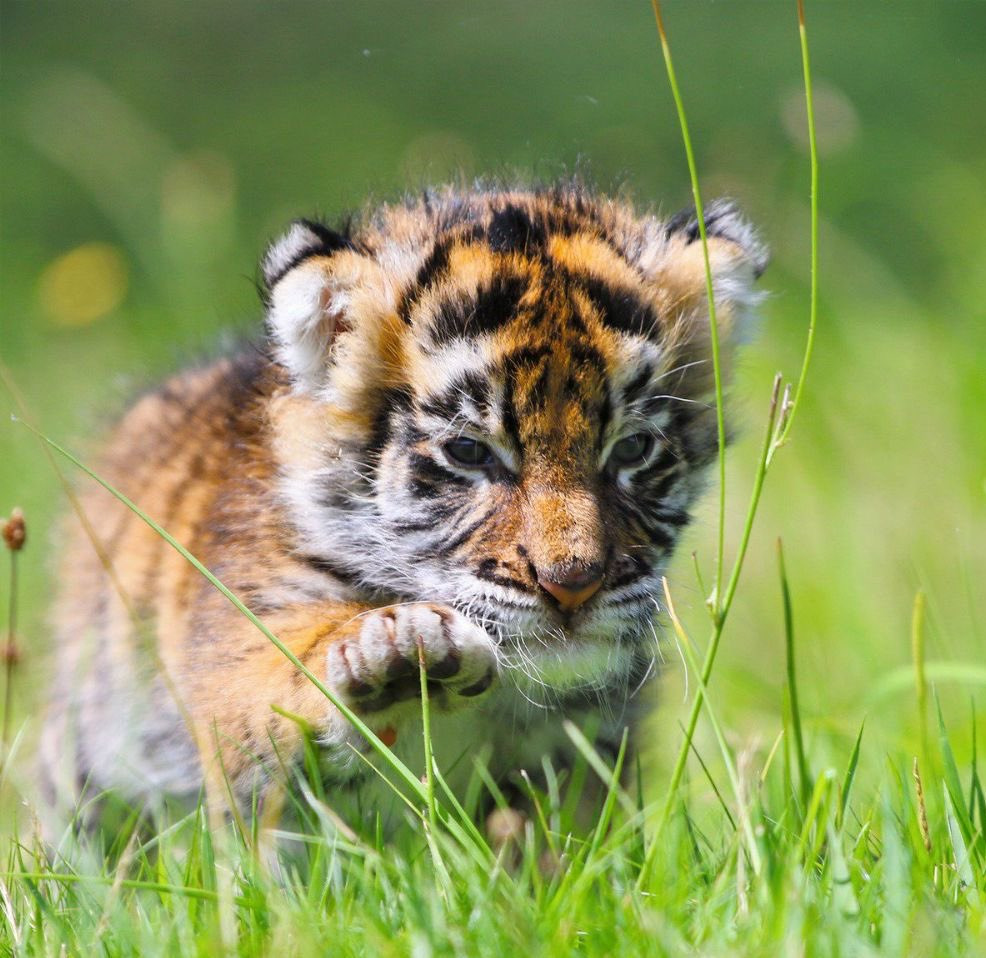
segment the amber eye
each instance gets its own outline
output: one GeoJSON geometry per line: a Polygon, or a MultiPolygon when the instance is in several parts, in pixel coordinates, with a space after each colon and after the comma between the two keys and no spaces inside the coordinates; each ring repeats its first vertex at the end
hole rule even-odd
{"type": "Polygon", "coordinates": [[[622,438],[613,446],[610,455],[610,462],[619,467],[623,467],[640,464],[647,458],[653,446],[654,441],[653,436],[647,433],[638,433],[622,438]]]}
{"type": "Polygon", "coordinates": [[[456,464],[469,468],[484,468],[494,465],[497,460],[489,448],[484,444],[476,440],[466,437],[461,437],[444,444],[442,449],[446,456],[456,464]]]}

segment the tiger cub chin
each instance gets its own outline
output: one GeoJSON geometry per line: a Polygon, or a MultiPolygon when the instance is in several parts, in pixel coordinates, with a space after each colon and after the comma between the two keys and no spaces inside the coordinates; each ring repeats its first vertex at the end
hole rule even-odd
{"type": "MultiPolygon", "coordinates": [[[[717,448],[706,280],[696,218],[687,213],[666,221],[569,183],[543,189],[440,189],[400,204],[372,209],[343,233],[300,219],[268,250],[262,262],[268,334],[262,346],[176,376],[135,403],[111,436],[98,469],[209,567],[345,702],[413,762],[420,740],[419,646],[427,669],[434,742],[445,768],[482,751],[495,776],[565,758],[564,718],[593,725],[603,746],[618,738],[653,667],[659,580],[717,448]]],[[[325,774],[341,794],[362,778],[364,741],[295,666],[161,538],[102,489],[94,486],[81,499],[108,564],[81,530],[68,533],[55,616],[58,670],[41,751],[51,793],[62,797],[111,788],[136,801],[164,795],[193,796],[217,769],[242,802],[284,774],[307,726],[324,752],[325,774]]],[[[731,204],[719,201],[704,211],[723,357],[758,298],[752,284],[767,263],[765,249],[731,204]]]]}

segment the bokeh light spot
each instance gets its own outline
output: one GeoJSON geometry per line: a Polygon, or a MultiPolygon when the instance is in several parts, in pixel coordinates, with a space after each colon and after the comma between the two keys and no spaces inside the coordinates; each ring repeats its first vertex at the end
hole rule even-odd
{"type": "Polygon", "coordinates": [[[91,242],[79,246],[55,259],[42,271],[38,286],[38,295],[42,311],[57,325],[70,327],[85,326],[109,314],[121,304],[127,293],[129,282],[129,273],[126,257],[117,246],[101,242],[91,242]]]}
{"type": "Polygon", "coordinates": [[[213,151],[204,151],[181,156],[168,167],[164,174],[161,189],[162,216],[166,227],[182,230],[197,229],[231,215],[236,199],[236,177],[232,166],[227,158],[213,151]]]}
{"type": "MultiPolygon", "coordinates": [[[[815,79],[813,87],[813,101],[818,149],[821,155],[833,155],[848,149],[857,138],[860,131],[860,122],[857,110],[848,96],[833,84],[815,79]]],[[[781,99],[780,112],[783,127],[790,140],[804,152],[808,150],[807,116],[804,91],[800,88],[793,88],[781,99]]]]}

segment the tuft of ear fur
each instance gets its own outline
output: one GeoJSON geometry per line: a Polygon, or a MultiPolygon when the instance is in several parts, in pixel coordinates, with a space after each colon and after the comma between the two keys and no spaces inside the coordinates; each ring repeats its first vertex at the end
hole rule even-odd
{"type": "MultiPolygon", "coordinates": [[[[754,324],[754,314],[766,295],[755,288],[755,282],[765,270],[769,260],[769,253],[754,227],[743,218],[735,204],[727,199],[718,199],[704,207],[706,233],[720,333],[733,343],[747,339],[754,324]]],[[[701,246],[698,220],[693,208],[678,214],[665,223],[665,242],[673,254],[667,280],[670,286],[677,289],[681,304],[691,302],[704,308],[706,284],[704,259],[701,246]]]]}
{"type": "MultiPolygon", "coordinates": [[[[769,252],[752,225],[744,219],[735,203],[724,197],[704,206],[703,212],[707,240],[718,238],[733,244],[739,249],[752,268],[754,279],[759,279],[769,263],[769,252]]],[[[679,212],[666,223],[666,237],[670,239],[673,235],[679,235],[689,244],[696,242],[700,239],[698,218],[694,207],[679,212]]]]}
{"type": "Polygon", "coordinates": [[[268,247],[261,264],[266,291],[269,296],[275,286],[287,273],[306,259],[313,256],[330,256],[341,249],[353,249],[353,243],[345,236],[332,230],[320,223],[305,219],[299,219],[291,223],[287,233],[268,247]]]}
{"type": "Polygon", "coordinates": [[[355,244],[345,236],[310,220],[298,220],[291,224],[286,234],[270,246],[261,263],[266,288],[267,320],[277,359],[291,372],[297,386],[304,391],[316,391],[325,383],[330,350],[337,336],[351,325],[350,315],[353,296],[366,272],[363,264],[372,265],[371,261],[356,250],[355,244]]]}

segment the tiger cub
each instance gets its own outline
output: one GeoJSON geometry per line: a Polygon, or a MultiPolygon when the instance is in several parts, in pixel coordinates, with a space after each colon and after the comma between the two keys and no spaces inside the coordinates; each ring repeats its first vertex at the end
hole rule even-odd
{"type": "MultiPolygon", "coordinates": [[[[662,220],[572,182],[539,189],[447,188],[370,211],[342,233],[302,219],[268,249],[262,264],[268,335],[262,346],[176,376],[134,404],[112,435],[98,469],[214,571],[310,669],[410,762],[421,762],[419,648],[423,650],[438,760],[446,769],[482,752],[495,776],[565,757],[564,718],[595,725],[602,747],[617,740],[654,665],[659,580],[717,449],[704,260],[693,213],[662,220]]],[[[217,768],[243,803],[283,776],[306,726],[322,749],[326,777],[340,795],[364,780],[366,743],[310,681],[170,546],[101,488],[93,486],[81,499],[106,561],[82,532],[68,533],[55,616],[58,667],[42,750],[51,792],[65,796],[112,788],[138,802],[162,795],[194,796],[217,768]]],[[[752,284],[766,265],[765,249],[731,204],[719,201],[704,211],[724,358],[742,319],[759,301],[752,284]]]]}

